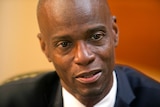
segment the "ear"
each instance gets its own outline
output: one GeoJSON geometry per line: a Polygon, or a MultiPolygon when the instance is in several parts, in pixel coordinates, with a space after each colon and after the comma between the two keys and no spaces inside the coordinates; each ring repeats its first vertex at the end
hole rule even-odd
{"type": "Polygon", "coordinates": [[[47,44],[43,34],[39,33],[37,36],[39,40],[41,48],[41,49],[46,56],[49,62],[52,62],[49,56],[49,54],[47,44]]]}
{"type": "Polygon", "coordinates": [[[116,25],[117,20],[115,16],[112,16],[112,31],[114,36],[114,40],[115,46],[116,48],[118,46],[119,36],[119,32],[117,24],[116,25]]]}

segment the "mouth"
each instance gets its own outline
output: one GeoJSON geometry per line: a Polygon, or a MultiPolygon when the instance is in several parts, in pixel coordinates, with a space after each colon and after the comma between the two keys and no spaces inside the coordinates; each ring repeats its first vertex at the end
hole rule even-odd
{"type": "Polygon", "coordinates": [[[82,73],[77,76],[76,77],[77,80],[81,83],[92,83],[97,81],[100,77],[102,73],[102,71],[100,70],[94,70],[96,71],[86,72],[82,73]]]}

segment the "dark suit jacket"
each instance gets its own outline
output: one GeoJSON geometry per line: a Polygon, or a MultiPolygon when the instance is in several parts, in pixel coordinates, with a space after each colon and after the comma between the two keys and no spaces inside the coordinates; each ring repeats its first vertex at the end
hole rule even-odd
{"type": "MultiPolygon", "coordinates": [[[[47,73],[41,74],[34,78],[26,79],[22,79],[18,81],[8,83],[0,87],[0,107],[63,107],[63,102],[60,83],[59,78],[55,72],[51,72],[47,73]]],[[[160,83],[156,82],[140,73],[135,70],[128,67],[120,66],[116,66],[115,69],[118,82],[117,83],[118,87],[117,92],[115,107],[160,107],[160,83]]]]}

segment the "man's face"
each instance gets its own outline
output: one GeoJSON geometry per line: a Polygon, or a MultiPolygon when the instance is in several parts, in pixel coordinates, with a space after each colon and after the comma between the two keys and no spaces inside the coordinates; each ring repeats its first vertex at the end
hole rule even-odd
{"type": "Polygon", "coordinates": [[[61,1],[53,3],[48,3],[45,13],[46,16],[42,19],[43,21],[43,26],[45,33],[43,33],[44,39],[42,36],[41,41],[42,48],[44,52],[50,61],[55,65],[56,71],[60,78],[62,86],[75,96],[93,97],[101,94],[112,86],[112,73],[114,65],[114,49],[117,44],[117,35],[115,30],[115,26],[110,15],[108,8],[104,2],[101,2],[105,0],[71,0],[75,2],[73,3],[66,0],[62,0],[61,7],[56,6],[61,3],[61,1]]]}

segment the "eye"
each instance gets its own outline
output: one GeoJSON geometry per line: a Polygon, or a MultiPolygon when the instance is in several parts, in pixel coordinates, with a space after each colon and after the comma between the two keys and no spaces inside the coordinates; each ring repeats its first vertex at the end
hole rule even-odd
{"type": "Polygon", "coordinates": [[[67,41],[60,41],[57,45],[58,47],[62,47],[65,48],[70,46],[71,44],[71,42],[67,41]]]}
{"type": "Polygon", "coordinates": [[[102,39],[105,35],[105,33],[101,31],[100,31],[96,33],[91,36],[91,40],[93,41],[97,41],[102,39]]]}

